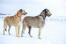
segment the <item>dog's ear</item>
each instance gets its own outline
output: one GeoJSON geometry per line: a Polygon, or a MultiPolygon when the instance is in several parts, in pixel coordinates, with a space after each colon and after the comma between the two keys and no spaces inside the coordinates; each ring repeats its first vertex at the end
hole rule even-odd
{"type": "Polygon", "coordinates": [[[18,11],[22,12],[24,10],[21,9],[18,11]]]}
{"type": "Polygon", "coordinates": [[[42,11],[46,13],[49,11],[49,10],[47,8],[42,11]]]}

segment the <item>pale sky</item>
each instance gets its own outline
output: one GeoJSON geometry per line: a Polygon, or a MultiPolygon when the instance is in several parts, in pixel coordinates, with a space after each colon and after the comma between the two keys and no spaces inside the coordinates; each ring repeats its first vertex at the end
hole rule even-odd
{"type": "Polygon", "coordinates": [[[41,14],[40,13],[44,8],[48,8],[53,15],[54,16],[66,16],[66,1],[64,0],[0,0],[0,13],[11,14],[15,14],[18,10],[19,9],[21,8],[28,12],[28,15],[32,15],[30,16],[35,15],[41,14]]]}

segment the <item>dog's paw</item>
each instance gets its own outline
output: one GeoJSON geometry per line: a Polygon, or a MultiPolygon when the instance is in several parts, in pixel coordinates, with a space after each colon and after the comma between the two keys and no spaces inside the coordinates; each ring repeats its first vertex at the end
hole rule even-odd
{"type": "Polygon", "coordinates": [[[2,34],[5,35],[5,33],[2,34]]]}
{"type": "Polygon", "coordinates": [[[21,37],[24,37],[22,34],[21,37]]]}
{"type": "Polygon", "coordinates": [[[17,36],[15,37],[21,37],[19,36],[15,35],[17,36]]]}
{"type": "Polygon", "coordinates": [[[40,40],[43,38],[39,37],[40,40]]]}
{"type": "Polygon", "coordinates": [[[3,35],[5,35],[4,32],[3,35]]]}
{"type": "Polygon", "coordinates": [[[11,35],[11,33],[8,34],[11,35]]]}
{"type": "Polygon", "coordinates": [[[34,36],[30,35],[31,38],[34,36]]]}

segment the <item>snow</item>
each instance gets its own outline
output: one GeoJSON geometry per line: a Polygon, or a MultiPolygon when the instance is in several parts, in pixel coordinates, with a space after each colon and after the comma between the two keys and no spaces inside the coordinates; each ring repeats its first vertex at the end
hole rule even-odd
{"type": "MultiPolygon", "coordinates": [[[[3,20],[5,19],[1,18],[0,21],[0,44],[64,44],[65,38],[64,34],[66,30],[65,31],[66,27],[66,24],[63,20],[62,22],[58,21],[52,21],[46,18],[46,22],[45,25],[42,30],[42,35],[41,33],[42,39],[40,39],[42,40],[38,39],[38,28],[32,28],[32,29],[31,33],[33,37],[31,38],[28,33],[28,29],[26,27],[26,30],[24,34],[24,37],[16,37],[15,28],[13,25],[11,28],[11,35],[8,35],[8,31],[7,30],[6,35],[3,35],[3,20]]],[[[22,27],[21,25],[20,32],[21,34],[22,27]]],[[[21,22],[21,24],[22,24],[22,23],[21,22]]]]}

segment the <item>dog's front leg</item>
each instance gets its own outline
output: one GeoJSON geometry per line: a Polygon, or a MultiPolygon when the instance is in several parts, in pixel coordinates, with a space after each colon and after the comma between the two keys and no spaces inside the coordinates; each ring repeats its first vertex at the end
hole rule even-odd
{"type": "Polygon", "coordinates": [[[21,36],[22,38],[26,27],[24,24],[23,26],[21,34],[21,36]]]}
{"type": "Polygon", "coordinates": [[[18,25],[18,36],[20,33],[19,34],[20,31],[20,25],[18,25]]]}
{"type": "Polygon", "coordinates": [[[15,25],[16,31],[16,37],[19,37],[19,29],[18,28],[20,27],[16,26],[15,25]]]}
{"type": "Polygon", "coordinates": [[[41,39],[41,34],[42,28],[40,26],[39,31],[39,33],[38,38],[41,39]]]}

